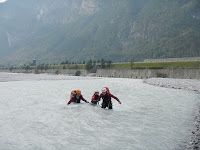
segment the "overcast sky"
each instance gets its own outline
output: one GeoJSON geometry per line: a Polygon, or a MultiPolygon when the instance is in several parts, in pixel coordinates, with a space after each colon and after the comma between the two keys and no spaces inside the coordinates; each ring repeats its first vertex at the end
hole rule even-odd
{"type": "Polygon", "coordinates": [[[0,0],[0,3],[7,1],[8,0],[0,0]]]}

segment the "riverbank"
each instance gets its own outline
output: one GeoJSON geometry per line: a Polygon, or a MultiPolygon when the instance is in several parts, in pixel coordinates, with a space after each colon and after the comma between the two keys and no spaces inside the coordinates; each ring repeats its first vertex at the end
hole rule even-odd
{"type": "Polygon", "coordinates": [[[102,77],[123,78],[141,79],[156,78],[167,78],[186,79],[200,79],[200,69],[97,69],[95,72],[91,73],[89,72],[85,69],[57,69],[37,70],[32,70],[15,69],[11,71],[9,70],[0,70],[0,72],[4,72],[21,73],[28,73],[45,74],[43,73],[52,74],[61,74],[71,76],[83,76],[102,77]]]}
{"type": "Polygon", "coordinates": [[[35,81],[44,80],[78,80],[82,79],[81,80],[94,78],[96,77],[82,77],[70,76],[64,75],[42,74],[38,74],[28,73],[30,74],[24,73],[14,73],[0,72],[0,82],[18,81],[24,81],[37,80],[35,81]]]}
{"type": "Polygon", "coordinates": [[[144,82],[145,83],[152,85],[168,88],[180,89],[189,90],[193,91],[200,92],[200,80],[192,79],[181,79],[165,78],[148,78],[150,79],[145,79],[144,82]]]}
{"type": "MultiPolygon", "coordinates": [[[[182,89],[186,90],[195,91],[200,93],[200,80],[182,79],[178,79],[160,78],[152,78],[144,80],[144,83],[150,84],[151,85],[163,87],[167,88],[182,89]]],[[[199,111],[196,115],[194,119],[195,123],[195,129],[191,132],[190,143],[187,144],[187,150],[199,150],[200,148],[200,104],[199,107],[199,111]]]]}

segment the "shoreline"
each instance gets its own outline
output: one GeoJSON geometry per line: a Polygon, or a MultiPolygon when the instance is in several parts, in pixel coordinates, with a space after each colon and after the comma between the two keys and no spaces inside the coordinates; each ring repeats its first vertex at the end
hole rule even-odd
{"type": "MultiPolygon", "coordinates": [[[[155,86],[163,87],[168,88],[180,89],[192,91],[198,92],[200,95],[200,80],[192,79],[180,79],[162,78],[151,78],[143,81],[144,83],[149,84],[155,86]]],[[[195,115],[194,119],[194,123],[195,127],[191,133],[190,140],[189,138],[189,143],[186,144],[186,150],[199,150],[200,148],[200,103],[198,107],[199,111],[195,115]]]]}
{"type": "Polygon", "coordinates": [[[81,80],[90,79],[100,79],[96,77],[75,76],[71,76],[62,74],[57,75],[53,74],[39,74],[27,73],[29,74],[25,73],[12,73],[4,72],[0,72],[0,82],[4,82],[17,81],[29,81],[34,80],[38,81],[43,80],[78,80],[83,79],[81,80]]]}
{"type": "Polygon", "coordinates": [[[168,78],[183,79],[181,78],[188,79],[196,79],[200,80],[200,69],[180,69],[182,68],[176,69],[162,69],[156,68],[158,69],[143,68],[133,69],[129,69],[123,68],[115,69],[109,68],[111,69],[106,68],[108,69],[98,69],[93,72],[89,72],[85,69],[57,69],[37,70],[32,69],[32,70],[15,69],[11,71],[12,70],[0,70],[0,72],[20,73],[24,73],[47,74],[59,74],[75,76],[84,76],[99,77],[103,77],[122,78],[143,79],[154,78],[168,78]]]}
{"type": "Polygon", "coordinates": [[[146,79],[143,81],[144,83],[156,86],[168,88],[180,89],[193,91],[198,92],[200,93],[200,80],[194,79],[182,79],[166,78],[148,78],[150,79],[146,79]]]}

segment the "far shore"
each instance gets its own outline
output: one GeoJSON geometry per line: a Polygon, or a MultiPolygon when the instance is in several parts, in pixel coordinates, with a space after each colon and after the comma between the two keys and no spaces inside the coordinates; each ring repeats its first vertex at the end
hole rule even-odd
{"type": "Polygon", "coordinates": [[[152,85],[168,88],[181,89],[193,91],[200,92],[200,80],[194,79],[182,79],[166,78],[148,78],[150,79],[145,79],[144,82],[145,83],[152,85]]]}
{"type": "MultiPolygon", "coordinates": [[[[61,74],[57,75],[49,73],[38,74],[30,73],[16,73],[4,72],[0,72],[0,82],[12,81],[29,80],[64,80],[83,78],[99,78],[91,75],[87,76],[74,76],[70,74],[61,74]]],[[[143,79],[143,82],[151,85],[163,87],[168,88],[180,89],[189,90],[193,91],[200,92],[200,80],[198,79],[184,79],[166,78],[150,78],[146,79],[143,79]]]]}

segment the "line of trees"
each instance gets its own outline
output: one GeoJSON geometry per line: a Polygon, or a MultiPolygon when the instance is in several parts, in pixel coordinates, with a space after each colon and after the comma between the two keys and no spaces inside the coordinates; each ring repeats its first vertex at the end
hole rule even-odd
{"type": "MultiPolygon", "coordinates": [[[[108,60],[100,59],[102,60],[94,60],[84,61],[80,63],[72,62],[66,60],[66,61],[61,62],[60,66],[61,65],[63,65],[62,69],[81,69],[82,67],[77,64],[81,64],[85,65],[85,69],[90,72],[94,72],[94,74],[97,70],[99,68],[104,69],[113,67],[112,66],[112,61],[110,60],[106,61],[108,60]]],[[[28,64],[29,65],[23,64],[25,65],[17,67],[11,66],[9,68],[10,72],[11,71],[15,69],[22,69],[27,71],[30,70],[35,69],[38,74],[40,69],[41,70],[55,69],[54,68],[54,67],[58,69],[55,65],[41,64],[36,65],[38,66],[32,66],[28,64]]],[[[84,66],[83,67],[84,69],[84,66]]]]}
{"type": "Polygon", "coordinates": [[[97,64],[101,63],[105,64],[109,66],[112,62],[113,61],[108,60],[110,61],[107,61],[103,59],[98,59],[100,60],[96,60],[82,61],[78,62],[72,61],[67,61],[69,60],[63,61],[59,64],[61,65],[65,65],[76,64],[87,64],[88,62],[92,62],[93,64],[97,64]]]}
{"type": "Polygon", "coordinates": [[[85,69],[89,71],[90,72],[96,72],[97,68],[105,69],[106,68],[111,68],[112,64],[112,61],[108,60],[110,61],[107,61],[103,59],[99,60],[101,61],[93,61],[91,60],[87,61],[86,66],[85,64],[85,69]]]}

